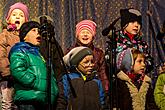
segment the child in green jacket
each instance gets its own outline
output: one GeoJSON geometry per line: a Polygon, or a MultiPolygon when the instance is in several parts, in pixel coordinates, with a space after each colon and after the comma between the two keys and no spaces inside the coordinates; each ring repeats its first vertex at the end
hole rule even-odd
{"type": "MultiPolygon", "coordinates": [[[[45,61],[39,51],[39,46],[41,42],[41,37],[38,31],[39,27],[40,26],[38,22],[32,21],[30,21],[25,23],[21,26],[19,35],[20,39],[21,42],[18,43],[14,45],[9,54],[10,64],[11,73],[13,77],[15,82],[14,85],[15,91],[15,95],[14,100],[19,110],[25,110],[20,107],[24,106],[24,108],[26,108],[25,106],[32,106],[31,110],[46,110],[47,108],[46,104],[48,104],[47,101],[47,73],[48,75],[45,61]]],[[[58,93],[58,90],[55,77],[51,73],[51,104],[53,105],[55,102],[56,97],[58,93]]]]}

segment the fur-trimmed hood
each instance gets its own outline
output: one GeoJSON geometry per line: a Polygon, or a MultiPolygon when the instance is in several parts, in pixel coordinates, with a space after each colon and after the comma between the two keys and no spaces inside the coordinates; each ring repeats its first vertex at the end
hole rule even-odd
{"type": "Polygon", "coordinates": [[[132,106],[133,110],[145,110],[146,98],[147,92],[151,83],[151,78],[146,75],[145,76],[141,86],[140,87],[139,91],[138,88],[134,85],[129,77],[122,71],[120,71],[117,75],[118,78],[125,81],[126,84],[129,90],[131,98],[132,98],[132,106]]]}

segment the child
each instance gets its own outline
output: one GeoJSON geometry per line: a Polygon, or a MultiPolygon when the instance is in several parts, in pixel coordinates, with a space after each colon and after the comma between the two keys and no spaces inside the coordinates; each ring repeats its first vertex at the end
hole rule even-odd
{"type": "MultiPolygon", "coordinates": [[[[41,37],[38,32],[39,24],[39,23],[34,21],[30,21],[25,23],[21,26],[19,35],[20,39],[21,42],[18,43],[14,45],[11,49],[9,56],[11,73],[15,82],[14,85],[15,89],[15,93],[14,100],[16,105],[18,106],[19,110],[25,110],[21,108],[23,107],[25,108],[33,107],[29,110],[46,110],[47,98],[47,71],[46,64],[44,59],[41,55],[39,51],[39,46],[41,42],[41,37]]],[[[51,104],[54,104],[58,91],[57,85],[56,84],[56,80],[53,76],[53,73],[51,76],[51,104]]]]}
{"type": "Polygon", "coordinates": [[[12,86],[13,84],[12,79],[10,73],[9,65],[10,65],[8,58],[8,54],[11,48],[15,43],[19,42],[19,39],[18,32],[20,28],[23,23],[28,21],[29,16],[29,12],[27,6],[19,2],[17,3],[16,3],[11,6],[10,7],[8,12],[6,16],[6,20],[7,24],[8,24],[7,29],[3,29],[3,31],[0,35],[1,40],[0,41],[0,88],[2,89],[0,89],[2,97],[2,110],[10,109],[15,109],[15,107],[13,104],[13,93],[14,91],[12,86]]]}
{"type": "Polygon", "coordinates": [[[120,52],[128,48],[135,47],[133,48],[138,48],[138,44],[142,39],[142,37],[140,31],[142,24],[142,18],[141,13],[137,10],[130,8],[132,9],[122,9],[120,10],[121,20],[121,31],[119,31],[118,36],[117,48],[117,52],[120,52]]]}
{"type": "Polygon", "coordinates": [[[118,99],[118,103],[120,110],[151,110],[156,109],[156,106],[154,102],[152,89],[151,88],[151,78],[146,75],[145,74],[146,67],[144,61],[145,63],[145,55],[142,53],[137,49],[133,49],[127,48],[127,49],[117,54],[117,68],[119,71],[119,73],[117,73],[117,85],[118,99]]]}
{"type": "Polygon", "coordinates": [[[141,30],[142,26],[142,17],[141,13],[138,10],[131,8],[127,9],[122,9],[120,10],[121,20],[121,32],[120,30],[117,34],[117,46],[116,53],[121,52],[126,49],[129,48],[134,48],[138,49],[142,52],[145,53],[146,59],[149,63],[146,65],[147,67],[146,73],[150,73],[153,69],[154,68],[153,59],[150,55],[149,48],[148,49],[148,44],[144,41],[142,39],[142,34],[140,30],[141,30]]]}
{"type": "Polygon", "coordinates": [[[104,94],[101,82],[96,76],[95,72],[94,71],[94,64],[93,59],[94,61],[92,50],[87,47],[85,47],[79,46],[81,47],[76,47],[74,48],[67,54],[63,57],[64,61],[68,67],[72,68],[71,73],[68,74],[71,80],[69,81],[71,81],[71,85],[69,83],[68,79],[66,74],[63,76],[61,82],[59,82],[59,91],[60,89],[59,97],[57,103],[57,110],[101,110],[104,104],[104,94]],[[71,89],[69,88],[72,86],[75,92],[76,97],[73,96],[71,89]]]}
{"type": "Polygon", "coordinates": [[[108,93],[109,85],[108,76],[107,78],[106,70],[104,54],[102,50],[98,48],[93,45],[93,42],[95,38],[96,32],[96,26],[97,26],[95,22],[90,20],[83,20],[79,22],[76,26],[76,43],[69,49],[67,50],[70,50],[75,47],[80,46],[85,46],[90,48],[93,52],[94,58],[94,62],[95,66],[94,67],[96,70],[98,74],[99,79],[102,81],[103,86],[106,93],[108,93]]]}
{"type": "Polygon", "coordinates": [[[157,105],[160,109],[161,110],[165,110],[165,62],[164,65],[160,68],[159,73],[159,75],[155,86],[154,95],[155,101],[157,105]]]}

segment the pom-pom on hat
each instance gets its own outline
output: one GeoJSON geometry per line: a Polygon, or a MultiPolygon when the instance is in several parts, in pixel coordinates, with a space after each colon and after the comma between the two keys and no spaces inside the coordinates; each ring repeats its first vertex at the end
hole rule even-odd
{"type": "Polygon", "coordinates": [[[128,9],[122,9],[120,10],[121,22],[121,28],[126,27],[124,26],[130,22],[132,22],[137,21],[142,27],[142,17],[140,12],[139,11],[132,8],[128,9]]]}
{"type": "Polygon", "coordinates": [[[21,41],[24,41],[24,38],[29,31],[33,28],[39,28],[40,26],[40,24],[38,22],[34,21],[31,21],[23,23],[20,29],[19,36],[21,41]]]}
{"type": "Polygon", "coordinates": [[[93,55],[93,53],[91,49],[87,47],[79,46],[80,47],[76,47],[71,50],[70,51],[70,52],[66,54],[63,58],[64,62],[66,65],[71,67],[72,66],[77,66],[82,59],[86,56],[89,55],[93,55]]]}
{"type": "Polygon", "coordinates": [[[76,26],[76,38],[80,32],[84,29],[85,29],[89,30],[92,34],[94,37],[96,33],[96,26],[97,26],[95,22],[90,20],[83,20],[79,22],[76,26]]]}
{"type": "Polygon", "coordinates": [[[9,18],[11,14],[14,9],[19,9],[23,11],[25,16],[25,21],[28,21],[29,17],[29,12],[28,7],[24,4],[20,2],[18,2],[16,3],[11,6],[10,7],[8,13],[6,15],[6,20],[8,21],[9,18]]]}
{"type": "Polygon", "coordinates": [[[120,70],[125,70],[127,72],[131,72],[132,67],[134,62],[132,53],[132,49],[131,48],[127,48],[129,49],[123,50],[123,51],[118,53],[116,59],[117,69],[120,70]]]}

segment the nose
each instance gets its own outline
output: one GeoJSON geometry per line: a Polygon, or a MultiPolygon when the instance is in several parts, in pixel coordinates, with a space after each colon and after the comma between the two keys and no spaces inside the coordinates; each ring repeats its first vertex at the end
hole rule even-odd
{"type": "Polygon", "coordinates": [[[145,62],[142,62],[142,66],[146,66],[145,62]]]}
{"type": "Polygon", "coordinates": [[[18,15],[16,15],[17,20],[19,18],[21,17],[18,15]]]}
{"type": "Polygon", "coordinates": [[[95,64],[91,62],[87,65],[89,65],[89,67],[93,67],[94,65],[95,64]]]}
{"type": "Polygon", "coordinates": [[[84,34],[86,37],[88,33],[86,32],[84,34]]]}

